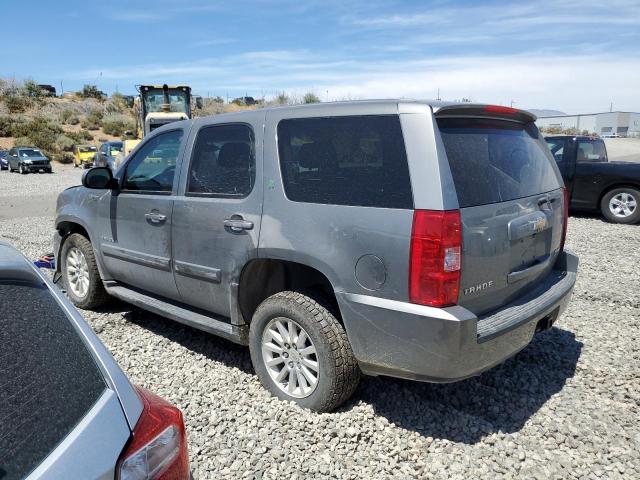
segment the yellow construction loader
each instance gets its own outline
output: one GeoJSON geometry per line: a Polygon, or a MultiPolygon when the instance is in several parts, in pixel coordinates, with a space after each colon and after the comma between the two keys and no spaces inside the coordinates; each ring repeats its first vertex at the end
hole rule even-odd
{"type": "MultiPolygon", "coordinates": [[[[136,131],[129,134],[135,138],[123,139],[123,153],[122,158],[126,157],[145,136],[155,129],[172,122],[192,118],[191,95],[191,88],[187,86],[169,86],[165,84],[160,86],[156,85],[141,85],[137,86],[139,94],[134,100],[133,108],[136,118],[136,131]]],[[[119,164],[122,159],[118,159],[116,163],[119,164]]]]}

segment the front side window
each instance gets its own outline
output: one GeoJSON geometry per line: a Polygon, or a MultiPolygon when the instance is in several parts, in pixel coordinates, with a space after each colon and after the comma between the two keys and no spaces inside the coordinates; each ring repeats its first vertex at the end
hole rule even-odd
{"type": "Polygon", "coordinates": [[[606,149],[603,141],[599,139],[581,139],[578,141],[577,162],[606,162],[607,160],[606,149]]]}
{"type": "Polygon", "coordinates": [[[204,127],[198,133],[193,151],[187,189],[187,193],[198,195],[245,196],[251,192],[255,181],[255,149],[253,132],[249,126],[239,125],[220,125],[204,127]]]}
{"type": "Polygon", "coordinates": [[[381,115],[377,116],[355,116],[291,119],[282,120],[278,125],[278,148],[285,193],[290,200],[298,202],[388,208],[413,209],[413,200],[406,153],[398,115],[381,115]]]}
{"type": "Polygon", "coordinates": [[[124,180],[124,190],[133,191],[162,192],[171,192],[174,178],[178,155],[183,134],[181,129],[160,134],[147,141],[127,164],[124,180]]]}

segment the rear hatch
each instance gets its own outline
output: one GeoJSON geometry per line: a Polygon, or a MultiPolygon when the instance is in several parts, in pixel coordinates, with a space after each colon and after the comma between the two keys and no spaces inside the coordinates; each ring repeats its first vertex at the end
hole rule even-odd
{"type": "Polygon", "coordinates": [[[560,251],[563,232],[563,182],[547,146],[534,123],[535,118],[526,112],[503,107],[481,106],[450,106],[437,111],[436,118],[451,170],[459,202],[462,227],[462,263],[458,303],[478,315],[494,310],[514,300],[538,284],[549,274],[560,251]]]}

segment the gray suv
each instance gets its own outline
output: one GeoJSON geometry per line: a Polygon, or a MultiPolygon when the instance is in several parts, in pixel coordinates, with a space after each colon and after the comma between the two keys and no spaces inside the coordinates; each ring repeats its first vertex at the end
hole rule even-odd
{"type": "Polygon", "coordinates": [[[499,106],[398,101],[363,101],[247,111],[172,123],[148,135],[114,174],[102,167],[86,171],[82,186],[65,190],[58,198],[55,241],[59,277],[74,304],[91,309],[113,296],[163,316],[249,346],[254,369],[265,387],[278,397],[317,411],[329,411],[344,402],[356,389],[361,373],[447,383],[479,374],[523,349],[537,332],[549,328],[566,308],[576,279],[578,258],[563,248],[567,223],[567,201],[562,179],[531,113],[499,106]]]}

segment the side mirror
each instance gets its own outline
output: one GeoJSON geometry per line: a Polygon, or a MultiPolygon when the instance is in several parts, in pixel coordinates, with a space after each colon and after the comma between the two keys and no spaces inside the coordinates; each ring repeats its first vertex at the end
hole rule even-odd
{"type": "Polygon", "coordinates": [[[85,172],[82,178],[82,185],[87,188],[92,189],[116,189],[118,185],[116,180],[114,178],[111,169],[107,167],[95,167],[85,172]]]}

